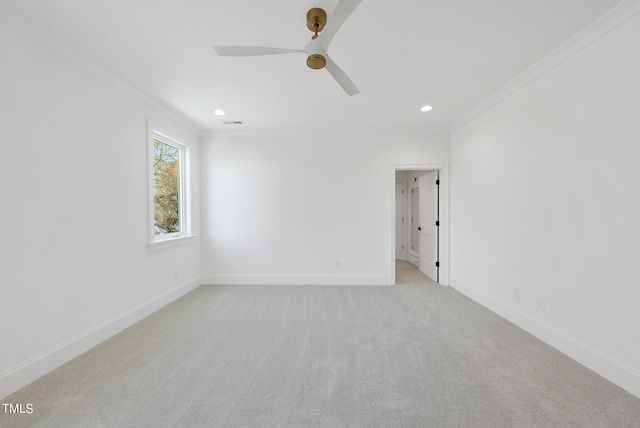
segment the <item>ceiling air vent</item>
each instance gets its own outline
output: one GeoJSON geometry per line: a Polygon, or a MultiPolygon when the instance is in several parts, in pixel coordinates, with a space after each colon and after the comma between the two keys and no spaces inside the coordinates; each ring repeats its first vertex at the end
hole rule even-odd
{"type": "Polygon", "coordinates": [[[240,125],[245,124],[241,121],[223,121],[223,124],[228,125],[240,125]]]}

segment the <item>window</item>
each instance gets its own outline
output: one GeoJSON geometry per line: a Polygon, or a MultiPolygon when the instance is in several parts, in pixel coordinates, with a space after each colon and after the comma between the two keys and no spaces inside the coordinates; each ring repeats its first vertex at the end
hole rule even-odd
{"type": "Polygon", "coordinates": [[[187,147],[174,139],[150,126],[149,134],[150,172],[150,243],[165,243],[189,236],[187,177],[187,147]]]}

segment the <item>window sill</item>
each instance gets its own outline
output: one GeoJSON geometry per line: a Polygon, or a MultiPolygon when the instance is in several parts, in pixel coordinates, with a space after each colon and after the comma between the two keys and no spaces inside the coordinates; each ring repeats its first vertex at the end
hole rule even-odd
{"type": "Polygon", "coordinates": [[[154,251],[172,247],[189,244],[196,240],[197,235],[187,235],[183,236],[164,239],[148,243],[147,244],[149,251],[154,251]]]}

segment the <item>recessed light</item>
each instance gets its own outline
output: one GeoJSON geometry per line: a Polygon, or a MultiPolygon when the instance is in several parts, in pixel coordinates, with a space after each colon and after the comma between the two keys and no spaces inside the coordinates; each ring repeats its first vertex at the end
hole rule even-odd
{"type": "Polygon", "coordinates": [[[432,106],[426,105],[425,106],[421,108],[422,113],[423,112],[427,112],[431,110],[432,110],[432,106]]]}
{"type": "Polygon", "coordinates": [[[217,115],[222,116],[226,114],[225,111],[219,109],[214,111],[214,113],[217,115]]]}

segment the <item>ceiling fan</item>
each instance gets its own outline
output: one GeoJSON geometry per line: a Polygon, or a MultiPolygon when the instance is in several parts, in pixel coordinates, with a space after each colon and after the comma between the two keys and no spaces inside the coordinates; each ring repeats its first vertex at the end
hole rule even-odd
{"type": "Polygon", "coordinates": [[[256,46],[213,46],[219,56],[254,56],[293,53],[308,53],[307,64],[311,69],[320,69],[325,68],[345,91],[348,95],[352,96],[361,92],[341,68],[327,54],[328,47],[336,33],[362,0],[341,0],[337,5],[330,20],[327,24],[327,16],[324,10],[319,8],[311,8],[307,14],[307,26],[314,34],[303,50],[277,48],[256,46]]]}

